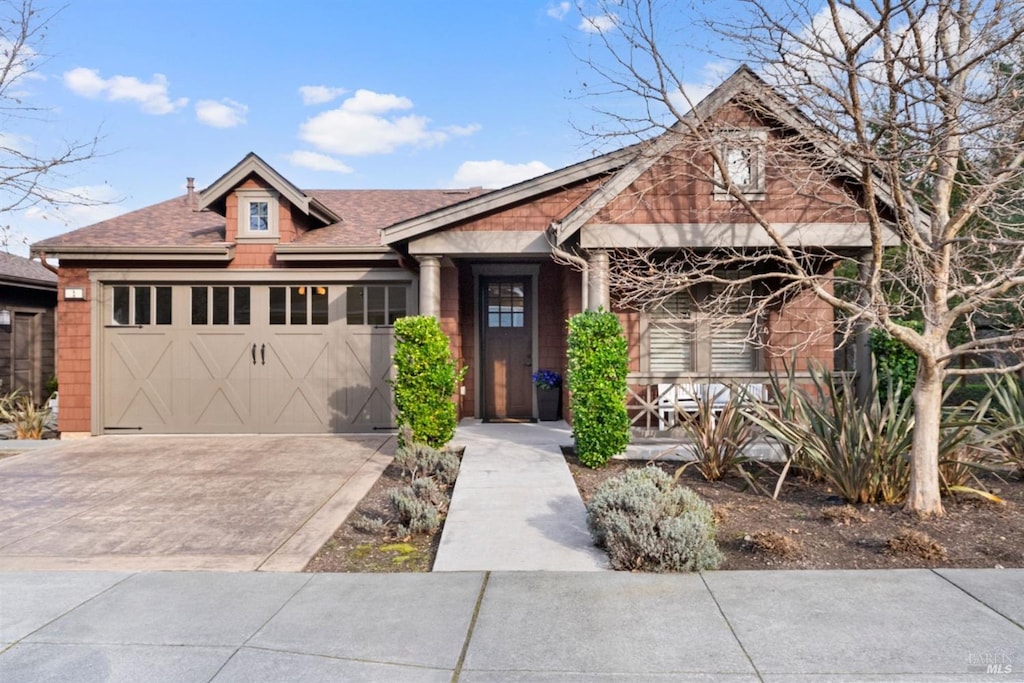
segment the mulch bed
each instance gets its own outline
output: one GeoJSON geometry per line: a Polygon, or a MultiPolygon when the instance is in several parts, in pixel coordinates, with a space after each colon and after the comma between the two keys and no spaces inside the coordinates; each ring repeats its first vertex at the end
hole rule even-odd
{"type": "MultiPolygon", "coordinates": [[[[694,489],[711,504],[718,520],[718,543],[725,557],[721,570],[774,569],[861,569],[931,567],[1024,567],[1024,482],[1016,478],[983,480],[984,484],[1006,502],[999,506],[968,494],[944,499],[946,514],[940,518],[920,519],[897,506],[875,505],[848,506],[826,486],[790,473],[777,501],[750,489],[739,476],[706,483],[690,468],[681,476],[681,483],[694,489]]],[[[429,572],[441,534],[397,538],[391,533],[369,533],[358,528],[356,521],[363,515],[386,519],[390,514],[387,490],[406,483],[397,467],[390,466],[352,514],[305,568],[310,572],[429,572]]],[[[597,471],[583,466],[570,451],[565,458],[585,502],[602,482],[631,468],[647,466],[643,461],[614,460],[597,471]]],[[[764,487],[774,488],[775,477],[765,471],[758,479],[764,487]]],[[[658,466],[673,474],[678,464],[662,463],[658,466]]]]}

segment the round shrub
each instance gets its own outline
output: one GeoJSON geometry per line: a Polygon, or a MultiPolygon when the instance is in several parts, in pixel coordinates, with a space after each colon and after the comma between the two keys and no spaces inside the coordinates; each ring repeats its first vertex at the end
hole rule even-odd
{"type": "Polygon", "coordinates": [[[608,551],[612,568],[619,570],[636,570],[656,572],[697,571],[717,568],[723,558],[715,542],[715,526],[711,507],[690,489],[676,485],[668,475],[654,467],[633,470],[605,482],[598,488],[588,506],[588,525],[595,542],[608,551]]]}

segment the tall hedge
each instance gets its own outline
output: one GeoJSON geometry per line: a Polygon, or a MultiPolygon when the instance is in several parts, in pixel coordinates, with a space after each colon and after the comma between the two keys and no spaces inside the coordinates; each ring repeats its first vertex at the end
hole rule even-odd
{"type": "Polygon", "coordinates": [[[392,383],[399,427],[407,425],[411,428],[414,442],[428,444],[435,448],[441,448],[453,437],[457,421],[457,410],[453,398],[458,383],[462,380],[465,370],[459,370],[450,350],[449,341],[436,319],[430,316],[410,316],[395,321],[395,352],[393,358],[395,369],[395,378],[392,383]]]}
{"type": "Polygon", "coordinates": [[[628,360],[628,350],[622,327],[616,315],[605,311],[587,311],[574,316],[569,320],[567,381],[571,396],[570,402],[573,418],[573,432],[578,458],[589,467],[601,467],[613,456],[625,450],[630,440],[630,425],[626,407],[628,360]]]}

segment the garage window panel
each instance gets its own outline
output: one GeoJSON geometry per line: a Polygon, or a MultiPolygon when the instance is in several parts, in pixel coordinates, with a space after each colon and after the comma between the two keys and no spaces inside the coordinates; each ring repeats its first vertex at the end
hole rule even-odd
{"type": "Polygon", "coordinates": [[[286,287],[269,287],[269,324],[276,325],[304,326],[309,325],[326,325],[330,323],[329,287],[322,285],[295,285],[286,287]]]}
{"type": "Polygon", "coordinates": [[[396,320],[407,315],[407,287],[400,285],[353,285],[346,288],[346,321],[348,325],[369,325],[380,326],[393,325],[396,320]]]}
{"type": "Polygon", "coordinates": [[[172,321],[171,313],[172,307],[172,288],[168,286],[134,285],[117,285],[109,288],[111,305],[110,320],[112,325],[148,326],[153,324],[162,325],[170,325],[172,321]]]}
{"type": "Polygon", "coordinates": [[[191,321],[193,325],[215,325],[219,326],[234,325],[250,325],[250,298],[249,287],[241,286],[230,287],[226,286],[192,286],[191,291],[191,321]]]}

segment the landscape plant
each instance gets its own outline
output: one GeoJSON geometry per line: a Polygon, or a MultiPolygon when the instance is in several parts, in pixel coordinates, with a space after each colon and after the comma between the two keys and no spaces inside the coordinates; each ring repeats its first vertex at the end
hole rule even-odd
{"type": "MultiPolygon", "coordinates": [[[[393,357],[395,376],[391,382],[394,392],[394,401],[397,412],[396,422],[399,427],[409,426],[414,442],[427,444],[435,448],[441,448],[453,437],[457,424],[457,410],[453,397],[465,374],[465,368],[459,369],[451,353],[449,340],[443,332],[437,319],[431,316],[410,316],[395,320],[395,351],[393,357]]],[[[400,431],[400,442],[404,440],[400,431]]]]}
{"type": "Polygon", "coordinates": [[[1018,475],[1024,476],[1024,387],[1020,378],[1008,372],[997,379],[986,377],[991,404],[985,425],[986,432],[984,440],[986,445],[996,450],[1002,463],[1012,467],[1018,475]]]}
{"type": "Polygon", "coordinates": [[[614,313],[603,311],[585,311],[572,317],[568,324],[568,367],[567,378],[573,422],[573,434],[577,455],[581,462],[592,468],[602,466],[613,456],[624,451],[630,440],[630,423],[626,407],[628,362],[628,350],[621,323],[614,313]]]}
{"type": "Polygon", "coordinates": [[[4,396],[0,396],[0,422],[8,423],[14,428],[16,439],[42,439],[45,424],[52,412],[46,407],[38,405],[34,400],[31,394],[16,390],[4,396]]]}
{"type": "Polygon", "coordinates": [[[695,467],[705,480],[717,481],[749,460],[746,450],[757,435],[757,429],[744,412],[744,405],[750,400],[744,391],[730,391],[724,401],[718,402],[719,396],[694,396],[696,410],[682,412],[679,426],[688,438],[688,444],[695,459],[679,468],[676,474],[677,479],[689,465],[695,467]]]}
{"type": "Polygon", "coordinates": [[[655,466],[632,470],[602,483],[587,506],[588,526],[597,545],[607,550],[611,566],[616,570],[662,572],[697,571],[717,568],[723,558],[715,541],[716,527],[711,507],[690,489],[674,484],[673,479],[655,466]]]}

